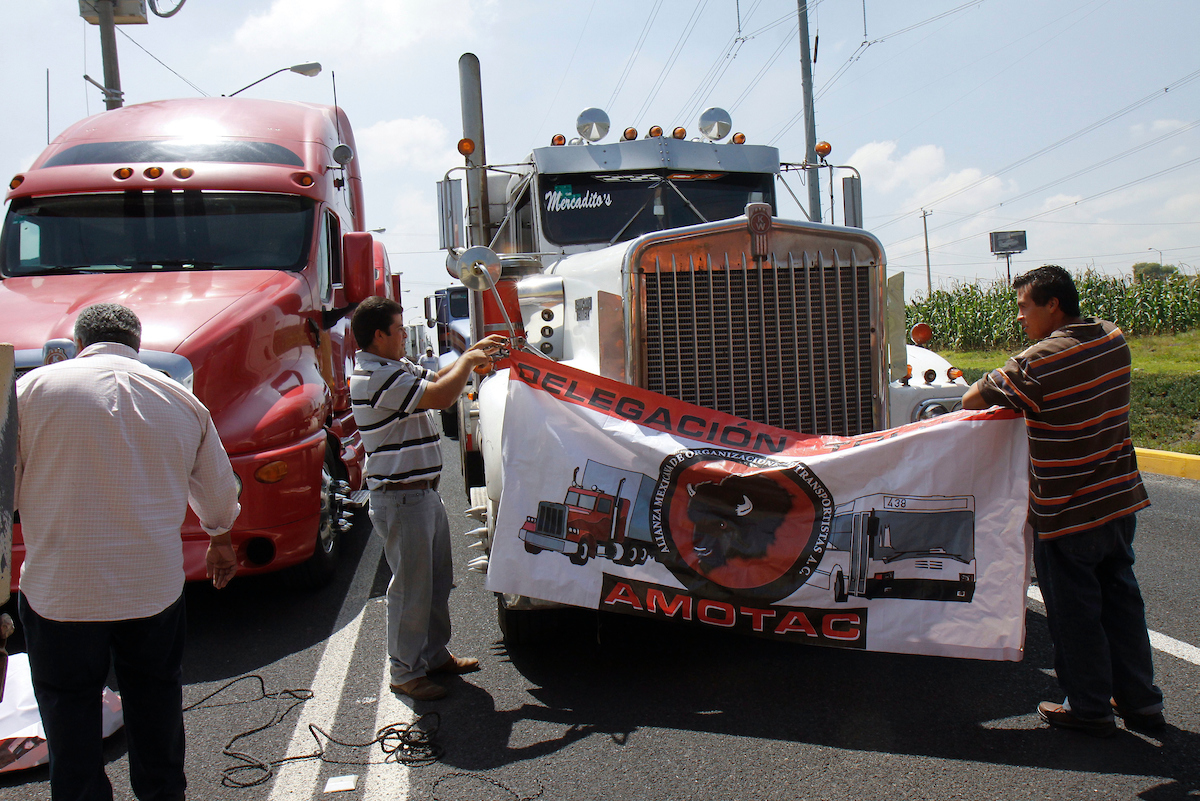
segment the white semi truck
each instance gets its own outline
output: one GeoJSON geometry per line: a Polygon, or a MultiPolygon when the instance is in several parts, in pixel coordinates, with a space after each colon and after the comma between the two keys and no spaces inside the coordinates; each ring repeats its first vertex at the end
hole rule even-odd
{"type": "MultiPolygon", "coordinates": [[[[575,139],[559,134],[517,163],[488,163],[484,151],[479,63],[468,53],[460,61],[466,167],[452,169],[438,191],[448,271],[469,286],[472,340],[497,332],[516,336],[513,344],[590,372],[722,412],[796,432],[849,436],[880,430],[956,410],[968,385],[948,362],[928,350],[906,343],[901,277],[887,281],[885,252],[879,240],[860,228],[778,219],[777,201],[788,171],[808,170],[808,181],[830,166],[781,163],[777,148],[748,143],[719,108],[704,112],[698,134],[652,125],[643,137],[631,127],[611,138],[607,114],[595,108],[581,113],[575,139]],[[465,170],[467,202],[463,207],[457,170],[465,170]]],[[[459,403],[460,447],[483,553],[471,567],[484,572],[505,481],[500,452],[508,371],[474,379],[459,403]]],[[[500,598],[501,628],[513,638],[519,616],[539,605],[536,599],[500,598]]],[[[861,220],[861,212],[851,205],[845,219],[861,220]]],[[[858,198],[856,177],[845,195],[858,198]]]]}

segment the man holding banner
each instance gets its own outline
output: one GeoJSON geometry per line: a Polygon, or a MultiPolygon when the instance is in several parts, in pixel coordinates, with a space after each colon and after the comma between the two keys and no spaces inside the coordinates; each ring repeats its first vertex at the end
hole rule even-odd
{"type": "Polygon", "coordinates": [[[1029,521],[1036,533],[1034,559],[1055,651],[1055,671],[1067,698],[1061,703],[1041,701],[1037,713],[1050,724],[1102,737],[1115,733],[1114,711],[1130,729],[1147,730],[1164,726],[1162,692],[1154,685],[1151,651],[1140,590],[1132,569],[1135,513],[1150,503],[1140,478],[1129,430],[1130,352],[1119,328],[1104,320],[1080,317],[1078,293],[1070,274],[1059,266],[1047,265],[1018,277],[1013,283],[1018,299],[1018,321],[1035,344],[974,384],[963,398],[964,409],[982,409],[998,405],[1024,414],[1030,453],[1029,521]]]}
{"type": "Polygon", "coordinates": [[[503,341],[496,335],[480,341],[440,373],[420,367],[405,358],[406,332],[399,303],[376,295],[361,302],[352,316],[352,330],[360,350],[350,385],[353,413],[368,453],[365,476],[371,497],[370,514],[376,534],[384,538],[384,552],[393,575],[387,591],[388,613],[387,639],[392,690],[418,700],[438,700],[448,692],[426,676],[431,673],[463,674],[480,669],[478,659],[456,657],[446,649],[452,633],[447,599],[453,582],[449,525],[445,508],[437,490],[442,464],[439,436],[426,410],[447,408],[456,402],[474,368],[488,365],[503,341]]]}

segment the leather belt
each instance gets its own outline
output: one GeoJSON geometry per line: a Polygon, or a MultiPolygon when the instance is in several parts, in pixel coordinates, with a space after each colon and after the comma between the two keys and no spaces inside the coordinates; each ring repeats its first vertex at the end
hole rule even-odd
{"type": "Polygon", "coordinates": [[[440,477],[430,480],[428,479],[409,482],[384,482],[378,489],[385,491],[405,491],[428,490],[436,490],[440,481],[440,477]]]}

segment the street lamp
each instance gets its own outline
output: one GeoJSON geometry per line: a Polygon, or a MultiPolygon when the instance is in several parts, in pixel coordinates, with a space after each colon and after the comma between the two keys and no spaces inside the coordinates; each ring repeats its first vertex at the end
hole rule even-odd
{"type": "Polygon", "coordinates": [[[1163,260],[1162,251],[1158,249],[1153,247],[1149,247],[1148,250],[1157,252],[1160,258],[1159,264],[1163,266],[1163,260]]]}
{"type": "Polygon", "coordinates": [[[226,96],[232,97],[276,75],[286,71],[290,71],[308,77],[314,77],[321,72],[322,68],[321,64],[316,62],[298,64],[290,67],[280,69],[226,96]]]}

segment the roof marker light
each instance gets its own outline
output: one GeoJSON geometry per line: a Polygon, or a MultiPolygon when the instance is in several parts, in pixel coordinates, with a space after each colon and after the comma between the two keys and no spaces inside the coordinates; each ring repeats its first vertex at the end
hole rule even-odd
{"type": "Polygon", "coordinates": [[[732,143],[740,145],[746,143],[746,137],[744,133],[738,132],[733,135],[732,140],[731,138],[732,143]]]}
{"type": "Polygon", "coordinates": [[[133,174],[133,169],[125,166],[114,171],[114,177],[120,180],[124,180],[130,178],[133,174]]]}
{"type": "Polygon", "coordinates": [[[458,152],[465,157],[469,157],[475,152],[476,146],[472,139],[464,138],[459,140],[457,147],[458,152]]]}
{"type": "Polygon", "coordinates": [[[564,146],[566,143],[566,137],[562,134],[555,134],[551,140],[551,146],[564,146]]]}
{"type": "Polygon", "coordinates": [[[633,127],[629,127],[625,129],[623,135],[623,139],[627,141],[633,140],[637,138],[637,129],[633,127]]]}
{"type": "Polygon", "coordinates": [[[814,148],[817,155],[823,159],[831,153],[832,147],[828,142],[822,141],[816,144],[814,148]]]}
{"type": "Polygon", "coordinates": [[[11,180],[9,186],[10,190],[15,190],[23,183],[24,179],[24,175],[15,175],[11,180]]]}
{"type": "Polygon", "coordinates": [[[647,138],[662,137],[663,135],[663,128],[660,126],[654,125],[656,126],[651,126],[647,134],[647,138]]]}
{"type": "Polygon", "coordinates": [[[682,140],[686,138],[687,135],[685,127],[680,126],[675,128],[672,133],[673,138],[682,140]]]}
{"type": "Polygon", "coordinates": [[[295,183],[303,187],[309,187],[314,185],[315,181],[311,174],[305,173],[293,173],[292,178],[295,183]]]}
{"type": "Polygon", "coordinates": [[[186,179],[192,177],[194,174],[194,170],[189,167],[179,167],[172,172],[174,176],[180,179],[186,179]]]}
{"type": "Polygon", "coordinates": [[[144,176],[148,179],[156,179],[162,176],[164,172],[163,168],[159,167],[151,167],[144,170],[144,176]]]}

